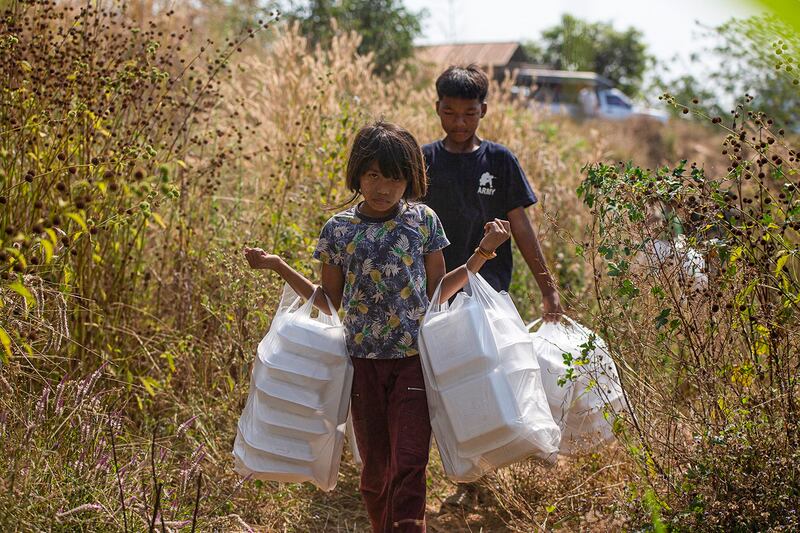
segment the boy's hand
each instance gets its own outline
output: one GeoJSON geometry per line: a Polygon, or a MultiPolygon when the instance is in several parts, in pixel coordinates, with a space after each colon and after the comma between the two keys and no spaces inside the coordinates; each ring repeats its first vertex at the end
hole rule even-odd
{"type": "Polygon", "coordinates": [[[259,248],[244,247],[244,254],[251,268],[258,269],[274,269],[280,261],[280,257],[276,255],[268,254],[263,250],[259,248]]]}
{"type": "Polygon", "coordinates": [[[560,297],[557,291],[553,290],[547,293],[543,293],[543,313],[542,317],[545,322],[558,322],[564,313],[564,310],[560,301],[560,297]]]}
{"type": "Polygon", "coordinates": [[[480,248],[486,252],[492,253],[504,242],[510,238],[511,230],[509,221],[495,218],[494,220],[485,224],[484,229],[484,236],[479,244],[480,248]]]}

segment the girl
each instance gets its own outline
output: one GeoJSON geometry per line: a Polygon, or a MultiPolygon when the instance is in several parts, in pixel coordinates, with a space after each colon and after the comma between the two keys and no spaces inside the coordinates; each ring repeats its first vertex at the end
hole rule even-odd
{"type": "MultiPolygon", "coordinates": [[[[497,219],[486,224],[482,241],[466,264],[446,274],[442,249],[449,244],[436,214],[423,204],[408,203],[425,195],[427,184],[421,147],[407,130],[385,121],[361,128],[355,139],[346,170],[346,185],[362,202],[331,217],[323,228],[313,256],[322,262],[321,293],[316,296],[315,306],[329,315],[343,306],[346,344],[354,366],[351,411],[357,444],[363,460],[360,488],[374,532],[425,531],[426,466],[428,459],[431,429],[417,342],[418,329],[434,289],[442,282],[441,301],[446,301],[467,283],[467,269],[477,272],[509,236],[509,222],[497,219]],[[335,308],[329,309],[326,294],[335,308]]],[[[281,259],[258,248],[244,248],[250,267],[274,270],[302,297],[311,298],[316,287],[281,259]]]]}

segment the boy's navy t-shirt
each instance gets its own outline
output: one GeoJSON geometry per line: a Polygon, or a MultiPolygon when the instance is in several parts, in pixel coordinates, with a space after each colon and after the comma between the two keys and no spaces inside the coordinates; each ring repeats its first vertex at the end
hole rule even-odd
{"type": "MultiPolygon", "coordinates": [[[[509,211],[534,204],[537,200],[517,159],[505,146],[489,141],[483,140],[477,150],[470,153],[449,153],[441,140],[422,146],[428,170],[429,184],[427,195],[423,201],[437,213],[451,244],[443,252],[448,271],[463,265],[474,252],[484,234],[483,225],[495,218],[506,219],[509,211]]],[[[486,262],[480,273],[496,290],[508,290],[513,266],[510,239],[497,248],[497,258],[486,262]]]]}

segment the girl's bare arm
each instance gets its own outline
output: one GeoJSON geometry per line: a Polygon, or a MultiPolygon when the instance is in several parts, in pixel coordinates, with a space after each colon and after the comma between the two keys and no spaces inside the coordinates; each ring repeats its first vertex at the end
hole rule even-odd
{"type": "MultiPolygon", "coordinates": [[[[317,287],[309,280],[289,265],[279,256],[266,253],[263,249],[246,247],[244,251],[246,259],[252,268],[273,270],[283,278],[297,294],[307,300],[312,297],[317,287]]],[[[313,304],[323,312],[329,315],[334,314],[341,304],[344,281],[344,275],[340,267],[323,263],[321,277],[321,284],[322,294],[318,293],[313,304]],[[334,306],[332,310],[328,304],[328,298],[334,306]]]]}
{"type": "MultiPolygon", "coordinates": [[[[476,274],[488,259],[478,253],[474,253],[465,264],[445,274],[445,264],[443,254],[441,250],[425,255],[426,279],[428,297],[431,298],[438,284],[442,284],[438,303],[444,303],[466,284],[468,279],[467,269],[476,274]]],[[[485,224],[485,234],[478,247],[491,254],[501,244],[510,237],[510,226],[508,221],[496,219],[485,224]]]]}
{"type": "Polygon", "coordinates": [[[445,263],[442,251],[438,250],[429,254],[425,255],[425,260],[428,298],[432,298],[433,293],[440,282],[442,283],[440,295],[439,303],[445,302],[463,287],[467,283],[468,277],[467,270],[477,273],[486,261],[481,255],[474,254],[468,259],[467,263],[445,274],[445,263]]]}

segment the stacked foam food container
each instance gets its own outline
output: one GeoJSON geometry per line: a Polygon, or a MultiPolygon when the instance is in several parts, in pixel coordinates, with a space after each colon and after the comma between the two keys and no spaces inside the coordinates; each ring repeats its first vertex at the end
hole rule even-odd
{"type": "Polygon", "coordinates": [[[446,474],[455,481],[472,481],[497,468],[533,456],[552,463],[556,459],[560,437],[559,427],[553,420],[542,385],[538,362],[529,333],[507,294],[495,292],[484,279],[470,273],[468,284],[451,304],[438,305],[439,291],[435,293],[421,329],[421,353],[432,426],[446,474]]]}
{"type": "Polygon", "coordinates": [[[312,299],[301,305],[296,295],[288,291],[289,297],[285,296],[269,332],[259,344],[250,385],[250,391],[245,408],[239,420],[234,447],[236,470],[242,475],[258,479],[289,482],[311,482],[323,490],[330,490],[335,487],[343,445],[352,379],[352,365],[346,351],[343,328],[337,316],[320,315],[312,318],[312,299]]]}

